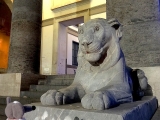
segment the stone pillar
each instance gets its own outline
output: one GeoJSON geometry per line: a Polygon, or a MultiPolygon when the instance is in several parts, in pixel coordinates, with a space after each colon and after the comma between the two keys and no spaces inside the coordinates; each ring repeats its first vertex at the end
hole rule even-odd
{"type": "Polygon", "coordinates": [[[41,25],[42,5],[42,0],[14,0],[13,5],[12,17],[11,28],[10,48],[9,59],[9,65],[8,72],[17,73],[39,73],[40,59],[40,52],[41,32],[41,25]]]}
{"type": "Polygon", "coordinates": [[[113,18],[117,18],[123,25],[123,36],[121,42],[120,41],[121,45],[123,51],[125,55],[127,64],[132,67],[137,67],[156,66],[160,66],[160,11],[159,0],[110,0],[106,0],[107,15],[107,19],[113,18]]]}

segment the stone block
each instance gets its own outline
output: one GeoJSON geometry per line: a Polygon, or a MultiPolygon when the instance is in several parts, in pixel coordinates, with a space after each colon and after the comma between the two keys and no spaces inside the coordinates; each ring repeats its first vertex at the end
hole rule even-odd
{"type": "Polygon", "coordinates": [[[148,21],[158,20],[160,19],[159,4],[159,0],[127,0],[118,0],[118,3],[117,0],[106,0],[107,10],[107,19],[113,18],[117,18],[123,25],[130,24],[138,23],[148,21]]]}
{"type": "Polygon", "coordinates": [[[20,95],[21,80],[21,73],[9,73],[5,74],[0,74],[0,96],[10,96],[19,97],[20,95]]]}
{"type": "Polygon", "coordinates": [[[49,120],[150,120],[155,112],[157,108],[157,100],[155,97],[149,96],[145,96],[141,101],[137,101],[132,103],[128,103],[122,104],[120,106],[106,110],[101,111],[95,110],[89,110],[82,108],[81,104],[79,103],[71,104],[67,105],[55,106],[44,106],[40,104],[42,103],[33,103],[33,105],[36,105],[36,110],[31,112],[26,113],[24,116],[27,120],[44,120],[42,119],[49,120]]]}
{"type": "Polygon", "coordinates": [[[159,107],[154,115],[151,120],[159,120],[160,118],[160,107],[159,107]]]}
{"type": "Polygon", "coordinates": [[[142,67],[155,66],[159,66],[160,64],[160,38],[159,40],[160,36],[160,22],[158,21],[153,21],[149,22],[145,22],[140,24],[136,24],[128,25],[123,27],[123,36],[121,41],[120,42],[121,47],[124,53],[127,65],[133,67],[142,67]]]}
{"type": "MultiPolygon", "coordinates": [[[[148,84],[149,84],[146,93],[147,91],[148,96],[150,94],[151,96],[151,94],[157,97],[157,98],[159,102],[160,101],[160,81],[158,80],[160,80],[160,76],[159,72],[160,70],[160,66],[155,66],[157,67],[135,67],[134,69],[138,68],[139,69],[143,70],[145,74],[145,76],[146,76],[148,80],[148,84]]],[[[160,102],[159,103],[160,106],[160,102]]]]}

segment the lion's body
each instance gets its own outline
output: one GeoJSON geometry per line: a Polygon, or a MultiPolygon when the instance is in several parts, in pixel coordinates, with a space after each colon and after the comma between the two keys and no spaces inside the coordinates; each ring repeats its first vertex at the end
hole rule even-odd
{"type": "Polygon", "coordinates": [[[83,107],[89,109],[99,109],[101,110],[113,107],[119,104],[127,102],[131,102],[133,100],[131,86],[131,80],[130,75],[126,67],[124,56],[119,44],[119,41],[122,36],[120,29],[120,24],[116,20],[112,20],[108,22],[104,19],[95,19],[89,21],[83,25],[79,27],[79,34],[78,38],[79,40],[78,63],[78,67],[75,78],[73,82],[69,87],[62,89],[58,91],[54,90],[50,90],[41,96],[41,100],[42,104],[53,105],[57,105],[71,103],[81,101],[83,107]]]}
{"type": "MultiPolygon", "coordinates": [[[[114,84],[128,84],[128,79],[129,81],[128,74],[125,67],[126,67],[124,56],[119,46],[119,38],[113,35],[115,35],[116,34],[111,32],[112,28],[102,20],[100,19],[90,21],[87,25],[87,23],[84,25],[83,34],[79,34],[79,39],[80,43],[79,48],[80,46],[78,58],[78,63],[79,63],[76,76],[74,81],[76,81],[80,83],[82,85],[86,92],[94,91],[99,90],[105,87],[110,86],[114,84]],[[88,47],[88,52],[91,48],[93,52],[97,50],[93,50],[97,48],[93,46],[102,46],[98,48],[99,51],[104,46],[107,44],[109,45],[105,47],[108,47],[106,51],[105,51],[107,55],[104,58],[103,62],[96,66],[97,65],[91,65],[89,61],[85,59],[85,54],[83,50],[83,46],[82,43],[84,40],[87,41],[91,41],[93,45],[92,48],[88,47]],[[100,31],[100,33],[97,33],[97,34],[92,31],[96,25],[95,26],[96,23],[100,23],[103,25],[99,26],[99,29],[103,29],[101,28],[102,26],[104,30],[100,31]],[[105,40],[103,39],[108,39],[106,38],[110,38],[110,40],[105,40]],[[98,45],[104,42],[104,45],[98,45]],[[110,30],[109,32],[106,30],[110,30]]],[[[91,51],[90,56],[91,58],[94,57],[94,52],[92,53],[91,51]]],[[[101,56],[99,57],[103,57],[105,53],[99,55],[101,56]]]]}

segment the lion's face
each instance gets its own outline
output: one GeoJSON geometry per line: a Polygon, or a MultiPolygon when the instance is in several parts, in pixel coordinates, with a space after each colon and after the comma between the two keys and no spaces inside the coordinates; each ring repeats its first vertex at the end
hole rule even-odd
{"type": "Polygon", "coordinates": [[[106,53],[110,43],[110,40],[112,36],[112,31],[113,31],[112,27],[108,24],[106,20],[102,19],[93,19],[95,20],[91,20],[83,25],[79,27],[78,33],[79,31],[79,36],[78,36],[80,48],[85,59],[88,61],[93,63],[99,61],[103,54],[104,55],[106,53]]]}

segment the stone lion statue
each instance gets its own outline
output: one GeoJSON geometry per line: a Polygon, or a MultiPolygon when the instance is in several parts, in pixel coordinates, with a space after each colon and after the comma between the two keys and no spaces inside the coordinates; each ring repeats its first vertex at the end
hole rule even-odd
{"type": "MultiPolygon", "coordinates": [[[[43,94],[40,99],[43,105],[59,105],[73,103],[81,101],[82,106],[87,109],[91,109],[102,110],[114,107],[122,103],[131,102],[133,101],[133,87],[132,73],[132,69],[126,66],[125,59],[122,51],[120,47],[119,42],[122,36],[122,31],[120,23],[115,19],[108,21],[105,19],[98,18],[89,21],[79,27],[78,34],[79,43],[78,62],[78,67],[76,73],[75,78],[72,84],[68,87],[63,89],[57,90],[50,90],[43,94]]],[[[142,71],[137,73],[141,73],[141,78],[144,78],[139,87],[136,87],[137,91],[135,90],[134,94],[141,93],[139,90],[141,90],[141,84],[143,87],[142,89],[146,89],[147,83],[147,79],[142,71]]],[[[142,94],[138,96],[143,96],[142,94]]],[[[140,71],[142,70],[137,70],[140,71]]]]}

